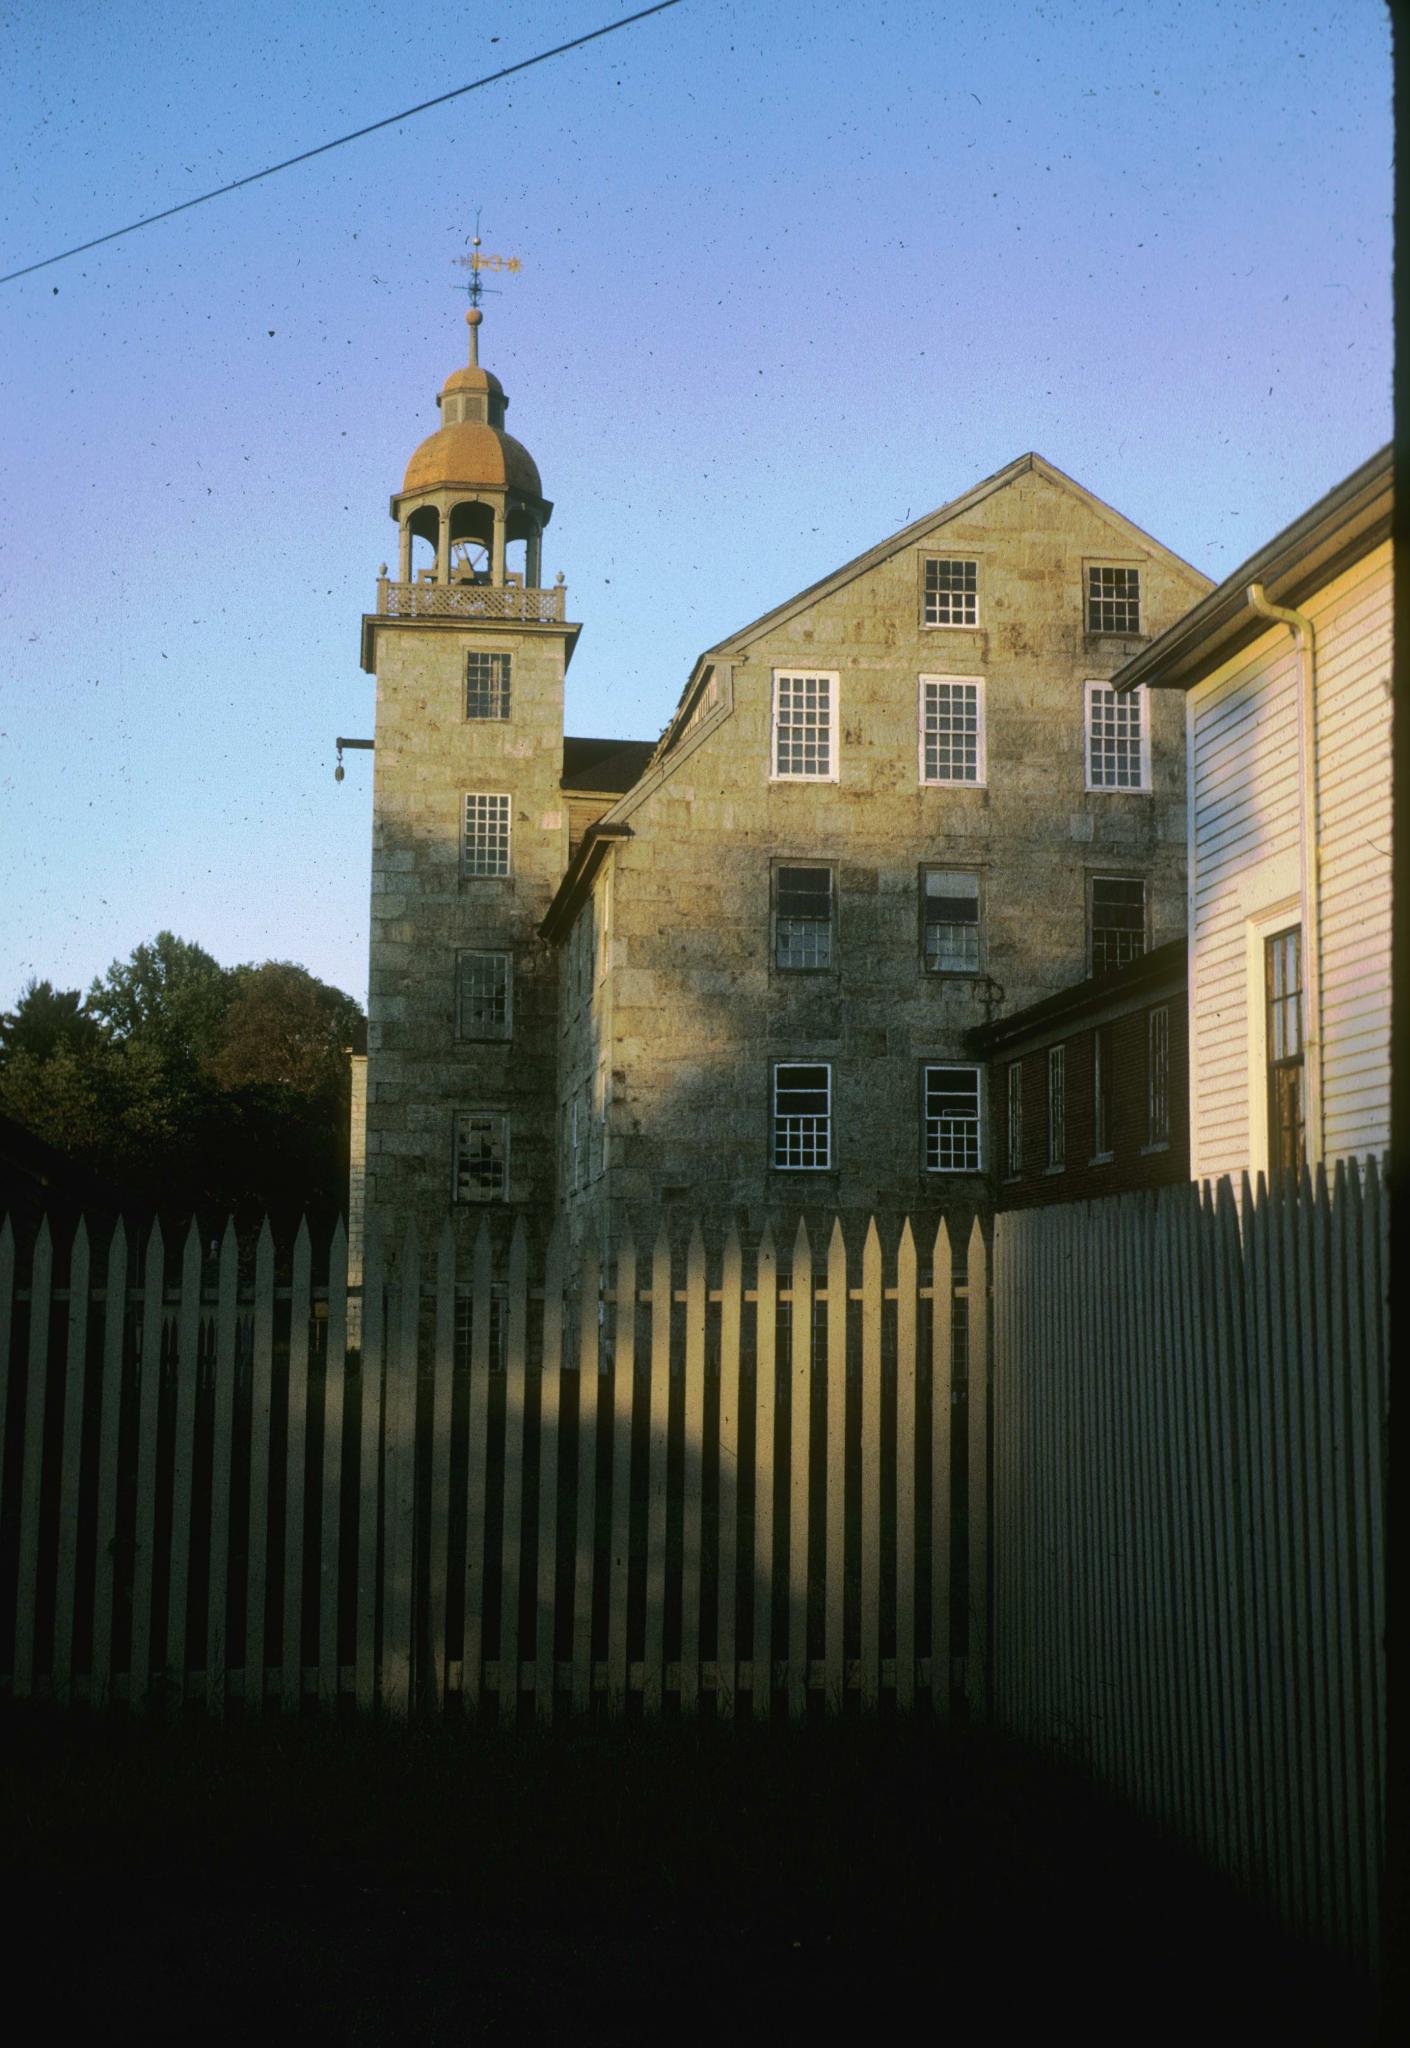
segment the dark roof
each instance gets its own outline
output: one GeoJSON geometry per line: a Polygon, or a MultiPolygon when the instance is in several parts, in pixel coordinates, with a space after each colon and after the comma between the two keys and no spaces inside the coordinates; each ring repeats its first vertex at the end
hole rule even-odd
{"type": "Polygon", "coordinates": [[[1184,986],[1187,974],[1186,939],[1173,940],[1116,970],[1084,980],[1005,1017],[969,1029],[963,1036],[967,1051],[990,1054],[1059,1024],[1078,1024],[1087,1013],[1138,1005],[1158,988],[1171,985],[1184,986]]]}
{"type": "Polygon", "coordinates": [[[563,744],[563,763],[561,787],[567,791],[622,794],[634,786],[655,751],[656,742],[601,738],[565,737],[563,744]]]}
{"type": "Polygon", "coordinates": [[[1260,582],[1273,602],[1293,607],[1383,540],[1390,531],[1393,475],[1393,443],[1380,450],[1264,546],[1174,624],[1115,672],[1111,684],[1119,690],[1138,685],[1187,689],[1270,629],[1270,620],[1252,610],[1246,597],[1249,584],[1260,582]]]}

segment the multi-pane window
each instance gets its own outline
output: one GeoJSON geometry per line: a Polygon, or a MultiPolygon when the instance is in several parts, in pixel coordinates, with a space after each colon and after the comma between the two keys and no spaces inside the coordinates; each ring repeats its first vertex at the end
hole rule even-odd
{"type": "Polygon", "coordinates": [[[833,964],[833,876],[830,867],[790,866],[776,870],[775,965],[787,970],[825,969],[833,964]]]}
{"type": "Polygon", "coordinates": [[[1022,1111],[1023,1105],[1023,1067],[1021,1061],[1014,1061],[1007,1066],[1006,1093],[1006,1170],[1009,1177],[1016,1178],[1022,1174],[1023,1150],[1022,1111]]]}
{"type": "Polygon", "coordinates": [[[1145,950],[1146,910],[1146,883],[1143,877],[1098,875],[1091,878],[1091,971],[1094,976],[1108,973],[1141,956],[1145,950]]]}
{"type": "Polygon", "coordinates": [[[929,558],[924,561],[923,616],[925,625],[973,627],[977,625],[977,562],[973,560],[938,558],[929,558]]]}
{"type": "Polygon", "coordinates": [[[511,1033],[512,967],[511,955],[504,952],[460,951],[457,962],[457,1036],[464,1039],[506,1040],[511,1033]]]}
{"type": "Polygon", "coordinates": [[[1265,1023],[1268,1106],[1268,1149],[1270,1178],[1274,1181],[1299,1173],[1305,1159],[1304,1038],[1302,1004],[1300,927],[1293,926],[1265,940],[1265,1023]]]}
{"type": "Polygon", "coordinates": [[[489,1202],[505,1200],[507,1191],[507,1160],[508,1142],[507,1119],[501,1114],[463,1111],[455,1119],[454,1197],[457,1202],[489,1202]]]}
{"type": "Polygon", "coordinates": [[[1169,1009],[1162,1005],[1148,1013],[1147,1069],[1148,1073],[1148,1140],[1152,1145],[1169,1142],[1169,1009]]]}
{"type": "Polygon", "coordinates": [[[831,1164],[831,1068],[826,1064],[779,1063],[773,1072],[772,1164],[777,1168],[793,1170],[828,1168],[831,1164]]]}
{"type": "Polygon", "coordinates": [[[976,872],[929,869],[923,875],[922,913],[923,921],[923,958],[926,971],[941,973],[978,973],[980,961],[980,881],[976,872]]]}
{"type": "Polygon", "coordinates": [[[973,1066],[931,1065],[924,1069],[925,1164],[928,1171],[955,1172],[977,1172],[981,1165],[980,1124],[980,1070],[973,1066]]]}
{"type": "Polygon", "coordinates": [[[1096,1027],[1092,1034],[1093,1152],[1096,1158],[1108,1158],[1113,1150],[1113,1027],[1108,1024],[1096,1027]]]}
{"type": "Polygon", "coordinates": [[[834,729],[837,677],[830,674],[802,674],[775,672],[773,775],[779,779],[836,779],[836,759],[834,729]]]}
{"type": "Polygon", "coordinates": [[[1150,785],[1146,693],[1143,688],[1120,693],[1103,683],[1089,680],[1086,685],[1086,785],[1089,790],[1147,790],[1150,785]]]}
{"type": "Polygon", "coordinates": [[[982,679],[921,676],[920,683],[921,777],[925,784],[982,784],[985,778],[982,679]]]}
{"type": "Polygon", "coordinates": [[[1140,632],[1140,572],[1137,568],[1093,565],[1087,569],[1087,631],[1096,634],[1134,634],[1140,632]]]}
{"type": "Polygon", "coordinates": [[[1048,1050],[1048,1123],[1047,1164],[1050,1169],[1061,1168],[1065,1162],[1065,1047],[1056,1045],[1048,1050]]]}
{"type": "Polygon", "coordinates": [[[510,714],[511,657],[509,653],[472,650],[466,656],[466,719],[507,720],[510,714]]]}
{"type": "Polygon", "coordinates": [[[486,876],[507,876],[510,870],[511,799],[508,794],[466,793],[464,800],[463,870],[467,875],[486,876]]]}

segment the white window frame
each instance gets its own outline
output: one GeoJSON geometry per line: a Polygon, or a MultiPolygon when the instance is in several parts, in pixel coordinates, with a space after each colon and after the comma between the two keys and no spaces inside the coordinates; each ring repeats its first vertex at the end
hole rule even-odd
{"type": "Polygon", "coordinates": [[[461,842],[461,874],[474,879],[504,879],[512,873],[513,825],[512,793],[474,790],[463,792],[461,842]],[[470,833],[471,803],[495,802],[503,805],[504,831],[503,866],[491,869],[472,865],[470,861],[470,833]]]}
{"type": "Polygon", "coordinates": [[[455,958],[455,1034],[458,1041],[492,1043],[506,1043],[512,1038],[513,1028],[514,965],[512,953],[505,949],[462,948],[457,950],[455,958]],[[468,1029],[465,1013],[464,975],[466,962],[472,959],[495,960],[504,962],[504,977],[505,1019],[502,1027],[492,1032],[468,1029]]]}
{"type": "Polygon", "coordinates": [[[1113,692],[1109,680],[1089,679],[1084,684],[1083,748],[1085,789],[1089,793],[1128,795],[1149,794],[1151,789],[1150,709],[1148,688],[1142,685],[1131,691],[1113,692]],[[1138,737],[1140,781],[1136,784],[1124,784],[1108,781],[1096,782],[1093,775],[1093,714],[1098,690],[1115,697],[1120,701],[1135,701],[1139,726],[1138,737]]]}
{"type": "Polygon", "coordinates": [[[984,1172],[984,1106],[983,1068],[974,1062],[926,1061],[922,1068],[922,1126],[924,1169],[927,1173],[948,1175],[977,1174],[984,1172]],[[962,1164],[932,1164],[932,1123],[936,1127],[934,1135],[938,1143],[944,1122],[942,1117],[930,1115],[930,1076],[941,1074],[965,1074],[973,1077],[975,1110],[972,1122],[968,1117],[952,1120],[952,1130],[968,1132],[972,1129],[973,1157],[962,1164]]]}
{"type": "Polygon", "coordinates": [[[1066,1163],[1066,1132],[1065,1043],[1048,1048],[1048,1075],[1047,1157],[1046,1172],[1056,1173],[1064,1170],[1066,1163]]]}
{"type": "MultiPolygon", "coordinates": [[[[1267,940],[1282,930],[1301,921],[1301,896],[1289,893],[1273,903],[1250,912],[1245,921],[1246,973],[1245,996],[1245,1035],[1248,1094],[1247,1103],[1248,1155],[1250,1174],[1271,1178],[1267,1094],[1267,1027],[1265,997],[1265,948],[1267,940]]],[[[1190,1056],[1189,1101],[1192,1147],[1191,1170],[1195,1171],[1194,1140],[1200,1129],[1200,1106],[1194,1091],[1194,1056],[1190,1056]]],[[[1189,1026],[1192,1046],[1200,1020],[1193,1011],[1195,999],[1192,984],[1189,1026]]],[[[1313,999],[1304,981],[1304,1006],[1313,999]]]]}
{"type": "Polygon", "coordinates": [[[921,625],[923,631],[977,631],[981,629],[980,605],[980,558],[973,554],[943,554],[926,551],[921,558],[921,580],[920,603],[921,625]],[[973,567],[975,573],[974,618],[969,620],[931,620],[926,615],[928,593],[926,586],[926,568],[930,562],[947,562],[964,564],[973,567]]]}
{"type": "Polygon", "coordinates": [[[831,1171],[834,1163],[834,1107],[832,1062],[824,1060],[798,1058],[773,1062],[771,1072],[771,1101],[769,1158],[772,1170],[794,1173],[831,1171]],[[826,1077],[826,1094],[827,1106],[823,1116],[826,1140],[826,1156],[824,1160],[792,1163],[779,1158],[781,1129],[779,1102],[779,1078],[782,1073],[805,1069],[820,1070],[826,1077]]]}
{"type": "Polygon", "coordinates": [[[840,672],[817,669],[782,668],[772,671],[772,705],[770,731],[770,762],[769,781],[774,782],[835,783],[840,780],[840,672]],[[807,681],[828,684],[828,767],[825,773],[779,769],[780,707],[780,684],[807,681]]]}
{"type": "Polygon", "coordinates": [[[1109,1163],[1114,1157],[1115,1085],[1115,1027],[1111,1021],[1092,1027],[1092,1164],[1109,1163]],[[1104,1099],[1107,1111],[1103,1115],[1104,1099]]]}
{"type": "Polygon", "coordinates": [[[509,1198],[510,1176],[510,1141],[509,1118],[505,1113],[495,1110],[464,1110],[456,1113],[453,1120],[452,1139],[452,1202],[457,1205],[480,1206],[506,1202],[509,1198]],[[476,1121],[498,1125],[499,1148],[502,1165],[500,1186],[497,1192],[475,1193],[462,1192],[460,1170],[462,1127],[476,1121]]]}
{"type": "Polygon", "coordinates": [[[918,777],[922,787],[949,788],[987,788],[987,731],[985,678],[972,675],[921,674],[918,679],[917,715],[918,777]],[[974,777],[936,775],[928,776],[926,761],[926,733],[927,694],[930,688],[940,685],[963,686],[975,691],[976,733],[976,761],[974,777]]]}

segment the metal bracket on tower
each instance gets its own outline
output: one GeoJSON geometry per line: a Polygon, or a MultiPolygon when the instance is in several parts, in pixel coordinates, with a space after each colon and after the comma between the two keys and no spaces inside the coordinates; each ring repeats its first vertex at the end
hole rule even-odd
{"type": "Polygon", "coordinates": [[[343,761],[344,748],[371,751],[375,749],[375,742],[371,739],[339,737],[335,741],[337,757],[335,772],[335,781],[341,783],[345,777],[343,761]]]}

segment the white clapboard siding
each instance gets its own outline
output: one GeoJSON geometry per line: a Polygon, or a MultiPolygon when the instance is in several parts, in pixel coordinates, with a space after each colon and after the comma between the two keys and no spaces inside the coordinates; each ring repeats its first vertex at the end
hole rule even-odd
{"type": "MultiPolygon", "coordinates": [[[[1276,626],[1190,692],[1191,1165],[1198,1179],[1260,1169],[1249,1089],[1260,1084],[1250,1049],[1261,1041],[1261,1017],[1250,1017],[1249,919],[1296,899],[1300,884],[1299,665],[1291,632],[1276,626]]],[[[1301,602],[1315,627],[1324,1152],[1329,1163],[1385,1148],[1389,1129],[1390,732],[1391,552],[1387,541],[1301,602]]]]}

